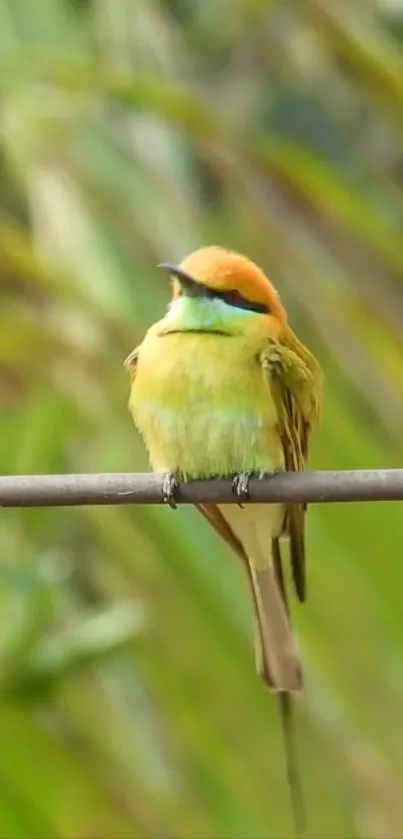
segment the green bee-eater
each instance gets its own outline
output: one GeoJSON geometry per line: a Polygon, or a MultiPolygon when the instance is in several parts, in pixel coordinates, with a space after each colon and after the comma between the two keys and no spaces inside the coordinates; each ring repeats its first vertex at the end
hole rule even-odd
{"type": "MultiPolygon", "coordinates": [[[[140,346],[125,361],[131,377],[130,412],[147,446],[153,470],[167,473],[167,501],[174,502],[175,481],[235,475],[234,489],[238,503],[248,494],[248,477],[282,470],[301,471],[306,460],[310,435],[319,418],[323,377],[319,364],[290,328],[277,291],[259,267],[245,257],[216,246],[197,249],[178,266],[163,264],[173,279],[173,297],[166,316],[150,328],[140,346]]],[[[292,572],[298,599],[305,600],[305,561],[304,530],[305,504],[236,504],[230,505],[197,505],[202,514],[243,560],[250,581],[256,618],[256,656],[258,671],[272,690],[279,692],[284,712],[289,712],[289,694],[302,686],[301,668],[290,624],[281,563],[279,538],[289,537],[292,572]]]]}

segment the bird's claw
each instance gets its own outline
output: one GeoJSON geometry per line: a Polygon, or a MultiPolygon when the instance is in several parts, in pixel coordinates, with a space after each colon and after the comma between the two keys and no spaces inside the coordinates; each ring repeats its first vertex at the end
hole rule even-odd
{"type": "Polygon", "coordinates": [[[233,480],[232,488],[235,495],[239,500],[239,506],[242,506],[242,500],[246,501],[250,500],[249,484],[252,476],[252,472],[243,472],[236,474],[233,480]]]}
{"type": "Polygon", "coordinates": [[[259,480],[263,478],[271,477],[281,471],[280,469],[273,469],[271,473],[263,472],[242,472],[235,475],[233,479],[233,491],[235,495],[239,500],[239,506],[242,507],[242,501],[250,501],[250,496],[249,485],[252,477],[255,477],[259,480]]]}
{"type": "Polygon", "coordinates": [[[177,477],[174,473],[167,473],[164,477],[163,481],[162,490],[162,502],[169,505],[173,509],[177,509],[177,505],[175,502],[176,493],[179,487],[179,481],[177,477]]]}

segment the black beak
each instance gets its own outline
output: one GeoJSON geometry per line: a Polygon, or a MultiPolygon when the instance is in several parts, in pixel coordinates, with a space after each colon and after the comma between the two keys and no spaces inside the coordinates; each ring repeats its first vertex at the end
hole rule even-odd
{"type": "Polygon", "coordinates": [[[177,278],[185,295],[192,297],[204,296],[205,292],[205,287],[200,283],[195,280],[178,266],[165,262],[160,264],[156,267],[166,270],[172,276],[177,278]]]}

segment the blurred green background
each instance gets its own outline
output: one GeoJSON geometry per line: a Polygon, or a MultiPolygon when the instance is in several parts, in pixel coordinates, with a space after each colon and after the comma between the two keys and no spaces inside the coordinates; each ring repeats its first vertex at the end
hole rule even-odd
{"type": "MultiPolygon", "coordinates": [[[[311,467],[332,469],[400,466],[403,437],[403,7],[401,0],[306,0],[302,3],[245,0],[0,0],[0,469],[2,473],[146,471],[147,458],[127,412],[128,377],[121,364],[152,321],[163,315],[169,296],[168,279],[154,268],[160,260],[178,260],[195,247],[216,242],[245,252],[264,267],[289,307],[292,325],[321,360],[327,379],[324,420],[312,450],[311,467]]],[[[122,837],[289,838],[292,828],[277,705],[254,674],[251,606],[241,567],[193,509],[111,508],[3,510],[0,520],[0,836],[13,838],[118,839],[122,837]]],[[[311,506],[308,517],[309,603],[294,610],[306,673],[306,689],[297,706],[299,750],[309,817],[308,837],[401,837],[403,833],[403,567],[402,507],[392,503],[311,506]]]]}

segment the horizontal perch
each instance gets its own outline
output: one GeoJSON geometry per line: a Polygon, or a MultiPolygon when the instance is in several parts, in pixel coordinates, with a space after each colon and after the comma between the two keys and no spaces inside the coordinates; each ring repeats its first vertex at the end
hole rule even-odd
{"type": "MultiPolygon", "coordinates": [[[[0,476],[0,507],[35,507],[89,505],[146,504],[163,503],[163,475],[148,473],[103,473],[97,474],[29,475],[0,476]]],[[[328,471],[308,471],[301,473],[280,473],[260,479],[252,478],[250,484],[250,502],[304,502],[315,503],[334,502],[403,500],[403,469],[382,470],[328,471]]],[[[235,501],[231,481],[226,479],[209,479],[180,484],[176,498],[178,504],[205,503],[230,503],[235,501]]]]}

